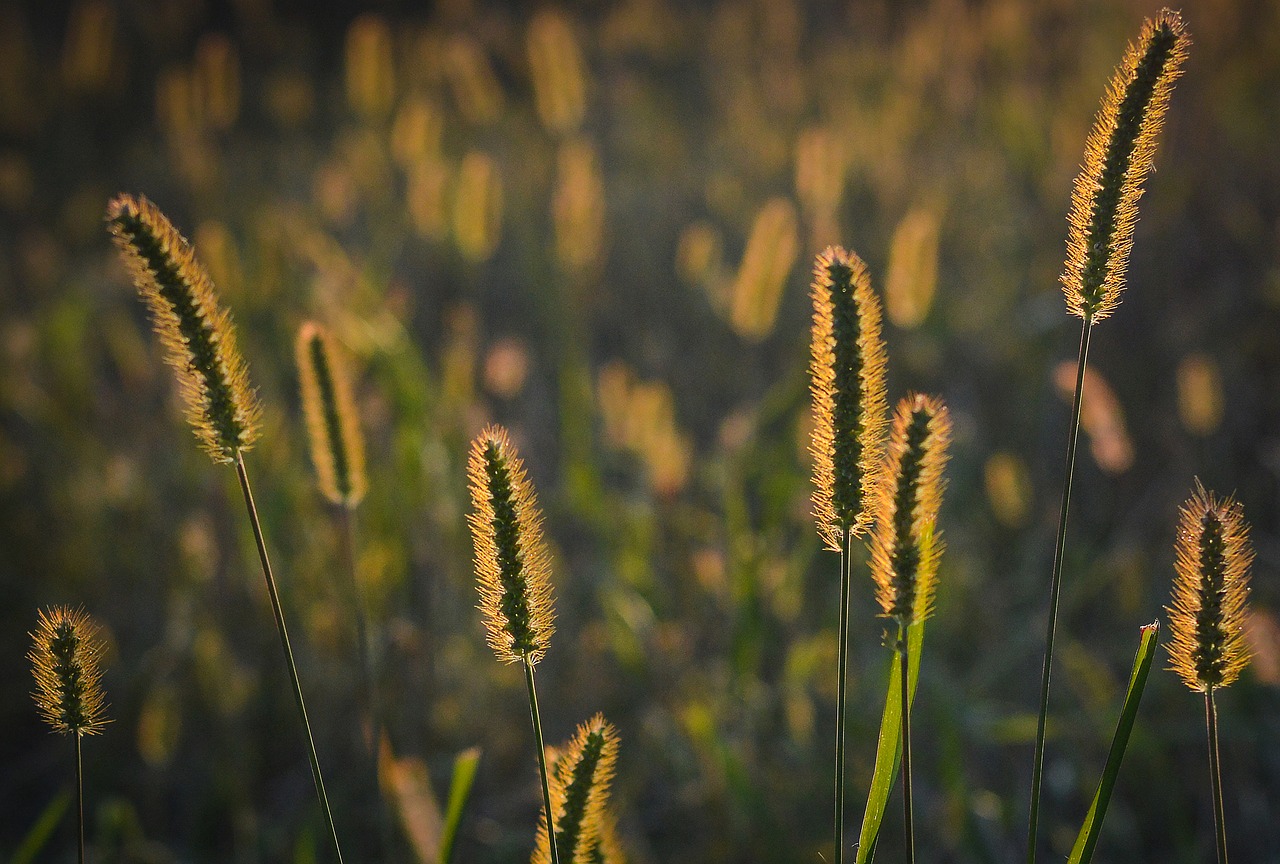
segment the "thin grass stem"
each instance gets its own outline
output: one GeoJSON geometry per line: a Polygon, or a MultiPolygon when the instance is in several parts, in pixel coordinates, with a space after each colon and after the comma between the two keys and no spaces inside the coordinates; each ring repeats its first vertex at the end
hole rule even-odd
{"type": "Polygon", "coordinates": [[[379,751],[383,734],[382,717],[365,598],[359,577],[356,549],[355,509],[349,505],[341,505],[336,508],[339,524],[339,546],[349,580],[350,605],[354,607],[356,629],[361,667],[363,698],[369,714],[370,729],[367,744],[373,787],[375,814],[384,846],[389,846],[390,839],[381,787],[381,776],[379,764],[379,751]]]}
{"type": "Polygon", "coordinates": [[[526,659],[523,665],[525,669],[532,723],[534,729],[536,750],[541,779],[552,864],[560,864],[559,855],[556,840],[554,816],[552,809],[549,779],[546,761],[545,748],[536,694],[533,664],[526,659]]]}
{"type": "Polygon", "coordinates": [[[853,532],[846,529],[840,555],[840,571],[841,575],[838,638],[838,693],[836,706],[835,779],[834,814],[835,864],[842,864],[844,840],[844,799],[846,755],[845,744],[848,650],[850,618],[851,570],[853,532]]]}
{"type": "Polygon", "coordinates": [[[1227,864],[1227,855],[1223,799],[1218,740],[1218,728],[1214,695],[1214,688],[1210,687],[1205,691],[1206,719],[1214,810],[1215,828],[1218,864],[1227,864]]]}
{"type": "Polygon", "coordinates": [[[901,772],[903,780],[904,826],[906,849],[906,859],[909,864],[914,864],[913,800],[912,787],[910,715],[909,662],[907,627],[900,623],[898,638],[899,672],[902,685],[900,689],[901,698],[902,758],[901,772]]]}
{"type": "Polygon", "coordinates": [[[81,734],[75,731],[72,736],[74,740],[75,758],[75,776],[77,792],[78,832],[78,864],[85,864],[85,836],[84,801],[81,734]]]}
{"type": "Polygon", "coordinates": [[[260,523],[241,451],[237,451],[235,461],[236,469],[255,539],[284,657],[289,674],[296,704],[305,735],[312,774],[323,816],[332,839],[334,851],[338,861],[342,862],[341,851],[321,772],[299,678],[275,581],[273,575],[260,523]]]}
{"type": "Polygon", "coordinates": [[[1051,671],[1061,580],[1067,522],[1079,433],[1082,396],[1092,322],[1088,315],[1083,320],[1066,458],[1065,474],[1051,575],[1049,608],[1048,612],[1034,758],[1026,858],[1028,864],[1034,864],[1036,857],[1036,846],[1041,793],[1051,671]]]}

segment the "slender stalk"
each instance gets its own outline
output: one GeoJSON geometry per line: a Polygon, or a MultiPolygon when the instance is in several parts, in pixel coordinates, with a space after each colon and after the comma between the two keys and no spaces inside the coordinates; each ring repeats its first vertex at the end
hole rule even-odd
{"type": "Polygon", "coordinates": [[[339,527],[339,547],[349,579],[348,590],[351,604],[355,611],[355,619],[360,658],[363,696],[369,714],[370,732],[367,741],[376,816],[384,845],[389,843],[389,835],[381,789],[381,778],[379,764],[379,750],[383,732],[381,709],[374,670],[374,662],[364,594],[359,577],[356,552],[355,512],[352,506],[342,505],[337,508],[339,527]]]}
{"type": "Polygon", "coordinates": [[[844,797],[846,756],[845,749],[846,703],[851,580],[851,558],[853,533],[846,529],[844,543],[840,553],[841,584],[840,589],[838,665],[838,694],[836,708],[835,818],[834,823],[835,851],[834,864],[842,864],[844,840],[844,797]]]}
{"type": "Polygon", "coordinates": [[[1050,583],[1050,594],[1034,757],[1026,861],[1031,864],[1036,861],[1036,845],[1041,792],[1051,670],[1061,583],[1062,564],[1065,546],[1065,538],[1079,432],[1082,396],[1092,320],[1087,315],[1083,320],[1066,458],[1065,475],[1050,583]]]}
{"type": "Polygon", "coordinates": [[[526,659],[524,663],[531,715],[544,801],[550,850],[553,864],[560,864],[551,805],[549,780],[546,762],[544,742],[536,694],[533,665],[526,659]]]}
{"type": "Polygon", "coordinates": [[[1206,719],[1214,809],[1215,827],[1218,864],[1227,864],[1227,855],[1223,798],[1221,780],[1216,709],[1213,694],[1213,687],[1208,687],[1205,694],[1206,719]]]}
{"type": "Polygon", "coordinates": [[[84,864],[85,856],[84,801],[81,735],[78,731],[72,734],[74,740],[75,756],[75,775],[77,791],[78,823],[78,864],[84,864]]]}
{"type": "Polygon", "coordinates": [[[329,830],[338,861],[342,863],[342,856],[324,784],[305,705],[299,677],[290,644],[284,617],[243,458],[243,451],[237,451],[235,464],[261,563],[282,649],[291,681],[296,704],[305,735],[309,759],[314,782],[326,825],[329,830]]]}
{"type": "Polygon", "coordinates": [[[913,804],[912,787],[909,676],[908,638],[906,624],[900,624],[898,642],[899,664],[901,687],[902,766],[905,838],[907,858],[908,864],[914,864],[913,804]]]}

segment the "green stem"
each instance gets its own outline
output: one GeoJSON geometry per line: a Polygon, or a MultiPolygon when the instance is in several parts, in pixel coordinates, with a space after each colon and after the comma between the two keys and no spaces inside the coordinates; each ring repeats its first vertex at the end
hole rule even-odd
{"type": "Polygon", "coordinates": [[[1036,845],[1042,781],[1051,670],[1061,583],[1062,564],[1065,546],[1065,538],[1079,432],[1082,396],[1092,321],[1087,317],[1083,320],[1066,458],[1066,466],[1051,576],[1049,606],[1046,633],[1034,758],[1026,859],[1028,864],[1034,864],[1036,857],[1036,845]]]}
{"type": "Polygon", "coordinates": [[[381,709],[376,682],[364,593],[359,578],[356,550],[355,512],[352,506],[339,506],[338,519],[340,523],[339,544],[349,580],[348,590],[351,604],[354,608],[361,669],[363,695],[369,715],[370,731],[367,744],[372,774],[374,802],[377,820],[384,845],[389,848],[389,832],[382,795],[379,755],[383,732],[381,709]]]}
{"type": "Polygon", "coordinates": [[[84,800],[81,735],[78,731],[73,733],[75,753],[75,776],[77,791],[78,819],[78,864],[84,864],[85,858],[84,800]]]}
{"type": "Polygon", "coordinates": [[[1206,690],[1205,698],[1206,708],[1206,717],[1214,811],[1218,864],[1227,864],[1227,852],[1218,740],[1218,726],[1212,686],[1206,690]]]}
{"type": "Polygon", "coordinates": [[[845,541],[840,553],[840,572],[841,576],[838,636],[838,692],[836,708],[835,779],[835,808],[834,829],[835,849],[834,864],[842,864],[844,840],[844,797],[846,756],[845,745],[847,678],[851,580],[851,558],[853,535],[851,531],[845,530],[845,541]]]}
{"type": "Polygon", "coordinates": [[[907,626],[900,622],[898,640],[900,678],[902,683],[901,691],[902,765],[905,837],[906,847],[906,859],[910,864],[914,864],[913,804],[912,787],[910,715],[909,665],[907,633],[907,626]]]}
{"type": "Polygon", "coordinates": [[[551,805],[550,788],[546,762],[544,742],[536,694],[533,665],[526,655],[524,662],[532,722],[534,731],[537,756],[542,786],[550,851],[553,864],[560,864],[551,805]]]}
{"type": "Polygon", "coordinates": [[[275,581],[273,575],[260,523],[251,490],[242,452],[237,451],[235,465],[252,528],[265,580],[276,623],[281,646],[290,678],[297,708],[304,731],[312,774],[325,822],[331,836],[337,860],[342,863],[342,857],[308,718],[300,682],[275,581]]]}

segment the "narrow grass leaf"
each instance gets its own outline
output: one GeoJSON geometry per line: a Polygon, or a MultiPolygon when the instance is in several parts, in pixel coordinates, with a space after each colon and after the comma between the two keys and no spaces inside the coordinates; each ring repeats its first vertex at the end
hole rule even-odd
{"type": "Polygon", "coordinates": [[[1128,689],[1100,783],[1068,860],[1068,864],[1085,864],[1091,860],[1130,735],[1132,731],[1158,640],[1159,621],[1141,628],[1140,643],[1136,653],[1128,689]]]}
{"type": "MultiPolygon", "coordinates": [[[[872,860],[889,797],[899,770],[901,741],[900,678],[896,671],[896,654],[892,663],[880,730],[872,781],[862,824],[856,856],[856,864],[863,864],[872,860]]],[[[916,690],[925,622],[917,621],[908,627],[909,696],[913,702],[916,690]]]]}
{"type": "Polygon", "coordinates": [[[66,790],[56,796],[44,809],[9,860],[10,864],[32,864],[44,849],[53,835],[57,827],[65,815],[72,801],[73,796],[71,790],[66,790]]]}
{"type": "Polygon", "coordinates": [[[481,754],[480,747],[473,747],[459,753],[455,759],[440,841],[438,860],[441,864],[448,864],[452,847],[462,815],[475,779],[481,754]]]}

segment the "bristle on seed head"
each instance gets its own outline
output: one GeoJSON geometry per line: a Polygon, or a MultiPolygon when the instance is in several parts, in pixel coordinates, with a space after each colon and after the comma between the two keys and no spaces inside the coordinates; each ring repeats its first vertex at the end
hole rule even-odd
{"type": "Polygon", "coordinates": [[[544,655],[555,627],[548,551],[545,544],[534,490],[504,428],[490,425],[472,443],[468,469],[473,510],[468,519],[472,534],[480,604],[490,645],[500,661],[536,664],[544,655]]]}
{"type": "Polygon", "coordinates": [[[165,349],[166,360],[176,371],[187,416],[203,449],[217,462],[234,462],[238,452],[249,449],[257,435],[260,411],[254,392],[248,382],[246,364],[237,349],[230,313],[220,306],[210,278],[188,243],[158,208],[147,199],[121,195],[109,202],[107,220],[117,245],[150,312],[155,329],[165,349]]]}
{"type": "Polygon", "coordinates": [[[316,322],[309,321],[300,326],[295,347],[300,380],[301,398],[312,458],[321,492],[331,503],[354,508],[362,499],[366,490],[364,443],[352,394],[347,364],[328,330],[316,322]]]}
{"type": "Polygon", "coordinates": [[[874,505],[875,519],[871,543],[871,569],[877,588],[876,595],[884,616],[896,620],[903,628],[927,618],[931,612],[938,565],[943,546],[936,524],[945,485],[943,476],[951,433],[950,413],[940,399],[912,393],[900,401],[894,414],[885,466],[874,505]]]}
{"type": "MultiPolygon", "coordinates": [[[[619,747],[619,739],[615,728],[598,714],[579,728],[574,738],[558,753],[550,786],[556,846],[561,864],[592,864],[597,861],[619,861],[616,840],[608,826],[606,810],[610,783],[613,776],[619,747]]],[[[544,811],[540,822],[532,864],[549,864],[552,860],[547,819],[544,811]]]]}
{"type": "Polygon", "coordinates": [[[36,687],[34,698],[40,715],[55,731],[65,734],[87,735],[98,733],[107,722],[105,715],[106,706],[101,684],[101,657],[103,649],[98,627],[83,611],[57,607],[40,612],[36,630],[31,635],[33,642],[28,658],[32,664],[36,687]]]}
{"type": "Polygon", "coordinates": [[[814,460],[814,514],[825,545],[834,551],[841,551],[848,534],[862,534],[871,523],[870,501],[874,494],[883,453],[887,406],[885,377],[886,353],[881,334],[881,305],[872,290],[866,267],[856,255],[833,245],[816,258],[811,294],[814,306],[811,349],[811,389],[814,417],[811,450],[814,460]]]}
{"type": "Polygon", "coordinates": [[[1180,77],[1190,41],[1179,13],[1166,9],[1145,22],[1137,44],[1131,44],[1111,80],[1086,144],[1085,163],[1075,182],[1069,219],[1068,259],[1061,279],[1069,311],[1093,324],[1109,315],[1119,304],[1145,180],[1152,168],[1157,141],[1175,82],[1180,77]]]}
{"type": "Polygon", "coordinates": [[[1172,668],[1192,690],[1203,692],[1227,686],[1235,681],[1250,658],[1245,637],[1249,574],[1253,556],[1242,506],[1232,498],[1220,501],[1197,481],[1194,495],[1181,507],[1176,546],[1175,575],[1171,605],[1167,607],[1171,637],[1168,647],[1172,668]]]}

